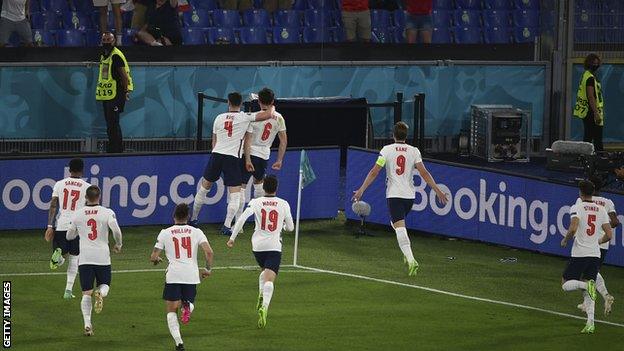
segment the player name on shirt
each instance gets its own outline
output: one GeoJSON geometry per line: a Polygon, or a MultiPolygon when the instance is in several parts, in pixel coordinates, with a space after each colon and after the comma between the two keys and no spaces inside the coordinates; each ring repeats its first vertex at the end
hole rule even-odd
{"type": "Polygon", "coordinates": [[[264,206],[277,206],[278,204],[278,202],[276,201],[263,201],[262,204],[264,206]]]}
{"type": "Polygon", "coordinates": [[[192,229],[190,228],[171,228],[170,231],[171,234],[190,234],[192,231],[192,229]]]}
{"type": "Polygon", "coordinates": [[[67,179],[64,184],[65,186],[69,186],[82,187],[84,183],[82,182],[76,181],[71,179],[67,179]]]}
{"type": "Polygon", "coordinates": [[[98,210],[96,209],[86,209],[85,211],[85,215],[96,215],[98,214],[98,210]]]}
{"type": "Polygon", "coordinates": [[[398,146],[395,148],[397,152],[407,152],[407,147],[402,147],[398,146]]]}

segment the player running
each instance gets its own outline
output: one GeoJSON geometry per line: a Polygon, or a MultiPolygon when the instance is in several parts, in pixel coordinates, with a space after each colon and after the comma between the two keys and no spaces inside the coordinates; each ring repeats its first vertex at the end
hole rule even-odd
{"type": "Polygon", "coordinates": [[[70,299],[75,297],[72,293],[74,283],[78,270],[79,243],[77,239],[69,241],[66,238],[66,233],[69,227],[71,220],[77,211],[83,208],[86,190],[91,185],[82,179],[84,167],[83,159],[75,158],[69,161],[69,170],[70,176],[57,182],[54,186],[48,216],[48,222],[47,229],[45,233],[45,241],[52,241],[53,253],[50,260],[50,269],[54,270],[68,261],[66,285],[64,295],[64,299],[70,299]]]}
{"type": "Polygon", "coordinates": [[[109,244],[109,228],[112,232],[115,242],[113,251],[120,254],[122,246],[122,233],[118,224],[115,214],[112,210],[99,205],[100,197],[100,189],[94,185],[90,185],[86,191],[86,206],[77,212],[66,234],[68,241],[80,237],[80,259],[79,264],[80,282],[83,292],[81,307],[84,323],[84,335],[89,336],[93,335],[93,329],[91,321],[92,301],[92,294],[95,298],[95,312],[100,313],[103,308],[103,301],[109,292],[111,281],[111,264],[109,244]],[[94,289],[94,280],[96,280],[96,288],[94,289]]]}
{"type": "Polygon", "coordinates": [[[440,190],[435,181],[422,162],[421,153],[416,147],[406,144],[408,126],[403,122],[397,122],[393,129],[393,136],[395,143],[383,147],[375,164],[368,174],[361,186],[354,194],[352,200],[359,201],[365,191],[376,178],[381,170],[385,166],[386,174],[386,196],[391,218],[391,224],[395,231],[399,246],[408,265],[408,276],[415,276],[419,266],[412,253],[410,241],[405,224],[405,218],[412,208],[415,196],[414,176],[417,170],[421,177],[436,193],[437,199],[444,205],[447,201],[447,195],[440,190]]]}
{"type": "Polygon", "coordinates": [[[612,231],[607,213],[604,207],[595,204],[591,199],[594,192],[594,186],[591,182],[583,180],[579,184],[581,202],[572,206],[570,210],[571,223],[566,235],[561,242],[561,247],[566,247],[569,240],[574,236],[574,241],[570,259],[563,273],[562,282],[562,289],[566,291],[583,290],[585,308],[587,315],[587,323],[580,333],[589,334],[595,333],[594,316],[596,293],[596,286],[595,281],[598,271],[600,259],[600,245],[609,242],[612,236],[612,231]],[[600,234],[604,231],[604,236],[600,234]]]}
{"type": "Polygon", "coordinates": [[[230,235],[232,222],[243,199],[241,192],[242,175],[240,166],[245,136],[251,122],[267,120],[274,115],[274,107],[255,113],[249,113],[241,112],[242,96],[237,92],[228,94],[228,112],[216,116],[213,126],[212,145],[212,154],[204,172],[201,185],[195,197],[193,207],[193,213],[189,224],[197,226],[199,213],[209,191],[222,174],[224,183],[228,190],[228,200],[226,216],[222,230],[223,235],[230,235]]]}
{"type": "Polygon", "coordinates": [[[279,182],[275,176],[270,175],[265,177],[263,188],[265,195],[250,201],[248,206],[234,226],[227,247],[232,248],[238,234],[244,223],[251,215],[255,215],[255,230],[252,236],[252,249],[257,262],[262,270],[259,276],[259,293],[257,307],[259,317],[258,328],[266,327],[268,310],[274,289],[274,283],[280,267],[282,246],[281,235],[282,230],[293,231],[294,225],[289,204],[284,200],[275,196],[279,182]]]}
{"type": "Polygon", "coordinates": [[[203,231],[186,224],[189,218],[189,205],[181,203],[177,205],[174,212],[174,225],[161,231],[158,236],[157,241],[151,255],[150,259],[155,265],[162,261],[160,254],[163,249],[169,262],[166,272],[166,281],[163,293],[163,298],[166,302],[168,328],[175,341],[177,351],[183,351],[184,347],[180,332],[180,328],[177,318],[177,310],[181,309],[181,320],[183,324],[187,324],[193,311],[196,292],[196,285],[200,283],[200,276],[204,278],[210,276],[213,259],[213,251],[203,231]],[[197,264],[198,247],[202,248],[206,261],[206,267],[200,271],[197,264]]]}
{"type": "MultiPolygon", "coordinates": [[[[617,217],[617,215],[613,201],[599,195],[602,184],[602,178],[595,176],[590,178],[590,180],[594,185],[594,193],[591,200],[596,204],[604,207],[608,215],[611,228],[616,228],[620,223],[617,217]]],[[[609,315],[612,309],[612,306],[614,302],[614,298],[607,290],[603,276],[598,271],[596,282],[596,289],[604,299],[604,314],[609,315]]],[[[607,242],[600,245],[600,252],[601,252],[598,270],[600,271],[602,265],[608,252],[610,243],[607,242]]],[[[577,307],[585,312],[585,304],[581,303],[577,307]]],[[[579,198],[576,203],[576,205],[580,205],[583,201],[579,198]]],[[[600,230],[600,236],[604,235],[604,231],[600,230]]]]}

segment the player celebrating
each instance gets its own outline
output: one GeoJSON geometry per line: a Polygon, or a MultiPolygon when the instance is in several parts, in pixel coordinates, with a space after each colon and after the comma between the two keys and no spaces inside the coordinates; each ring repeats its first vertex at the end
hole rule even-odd
{"type": "Polygon", "coordinates": [[[200,273],[202,278],[208,277],[211,273],[211,268],[213,260],[213,252],[206,237],[202,231],[187,224],[189,217],[189,205],[181,203],[177,205],[174,212],[174,225],[161,231],[158,237],[150,259],[155,264],[161,262],[160,254],[163,249],[169,262],[166,272],[166,282],[163,293],[163,298],[166,302],[168,328],[176,344],[176,351],[183,351],[184,347],[180,332],[180,328],[177,318],[177,312],[180,307],[182,311],[181,318],[183,324],[187,324],[194,308],[194,302],[196,294],[196,285],[200,283],[200,273]],[[199,271],[197,261],[198,247],[202,248],[206,261],[205,269],[199,271]]]}
{"type": "Polygon", "coordinates": [[[282,246],[281,241],[281,230],[292,231],[294,226],[289,204],[284,200],[275,196],[279,182],[275,176],[270,175],[265,177],[263,188],[265,196],[251,200],[247,208],[235,225],[226,246],[232,248],[238,234],[244,223],[251,215],[255,215],[255,230],[252,236],[252,249],[257,262],[262,270],[259,276],[259,293],[257,307],[259,316],[258,327],[262,328],[266,327],[268,310],[274,289],[274,283],[280,267],[282,246]]]}
{"type": "Polygon", "coordinates": [[[596,286],[595,281],[598,271],[600,256],[600,245],[610,241],[612,236],[612,231],[607,213],[604,207],[595,204],[591,199],[594,192],[594,185],[588,181],[580,181],[579,186],[581,203],[573,205],[570,210],[571,223],[566,235],[561,242],[561,247],[566,247],[569,240],[574,236],[574,241],[570,259],[562,277],[562,289],[566,291],[583,290],[585,308],[587,315],[586,325],[581,332],[588,334],[594,333],[594,314],[596,294],[596,286]],[[604,231],[604,235],[600,236],[600,228],[604,231]]]}
{"type": "MultiPolygon", "coordinates": [[[[590,181],[594,184],[594,192],[592,198],[593,202],[598,205],[604,207],[609,217],[611,228],[616,228],[620,223],[617,217],[617,215],[613,201],[599,195],[602,184],[602,180],[599,176],[590,177],[590,181]]],[[[607,315],[611,312],[614,301],[614,297],[607,290],[603,276],[598,272],[596,280],[596,289],[604,299],[604,314],[607,315]]],[[[610,243],[607,242],[600,245],[600,253],[601,251],[599,266],[599,271],[604,261],[609,248],[610,243]]],[[[585,312],[585,304],[581,303],[577,307],[585,312]]],[[[576,203],[576,205],[581,205],[583,201],[579,198],[576,203]]],[[[600,230],[600,236],[604,235],[604,231],[600,230]]]]}
{"type": "Polygon", "coordinates": [[[79,243],[77,239],[69,241],[66,238],[66,232],[75,213],[84,206],[84,199],[86,191],[90,184],[81,179],[84,168],[84,161],[79,158],[75,158],[69,161],[69,168],[70,176],[57,182],[54,186],[48,216],[48,222],[47,229],[45,233],[45,241],[53,241],[53,253],[50,262],[50,269],[54,270],[68,261],[66,286],[64,294],[64,299],[70,299],[75,297],[72,293],[74,283],[78,270],[79,243]],[[54,223],[56,219],[56,228],[54,228],[54,223]]]}
{"type": "Polygon", "coordinates": [[[411,277],[416,275],[419,265],[412,253],[410,240],[405,225],[405,217],[411,211],[415,197],[414,175],[416,169],[424,181],[434,190],[439,201],[445,205],[447,201],[447,196],[439,188],[423,163],[420,152],[416,147],[406,144],[408,126],[403,122],[399,122],[394,125],[393,133],[394,143],[383,147],[375,164],[368,174],[360,188],[354,192],[353,201],[359,201],[365,191],[375,179],[384,166],[386,171],[386,196],[391,218],[391,224],[395,231],[399,246],[408,264],[408,273],[411,277]]]}
{"type": "Polygon", "coordinates": [[[86,191],[86,206],[77,212],[66,234],[68,241],[80,236],[80,260],[79,265],[80,281],[83,293],[81,306],[84,322],[84,332],[87,337],[93,335],[93,329],[91,321],[92,301],[92,295],[95,295],[95,312],[100,313],[103,308],[103,299],[108,295],[111,282],[111,264],[109,244],[109,228],[112,232],[115,242],[113,251],[120,254],[122,246],[122,235],[115,214],[112,210],[99,205],[100,197],[100,189],[94,185],[90,185],[86,191]],[[98,284],[94,292],[93,286],[94,278],[98,284]]]}
{"type": "Polygon", "coordinates": [[[268,120],[275,112],[273,107],[261,112],[251,114],[240,111],[242,100],[240,93],[234,92],[228,95],[228,112],[216,116],[213,126],[212,145],[212,154],[209,162],[205,169],[201,185],[194,199],[193,212],[190,224],[197,227],[200,210],[213,183],[223,174],[224,183],[228,190],[228,202],[226,216],[222,230],[223,235],[230,235],[232,222],[243,199],[240,195],[242,179],[241,168],[240,164],[245,136],[251,122],[268,120]]]}

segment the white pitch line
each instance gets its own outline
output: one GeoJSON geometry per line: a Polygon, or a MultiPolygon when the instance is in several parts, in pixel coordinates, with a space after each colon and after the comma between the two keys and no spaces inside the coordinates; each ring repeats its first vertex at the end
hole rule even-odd
{"type": "MultiPolygon", "coordinates": [[[[582,320],[586,320],[586,318],[566,313],[525,305],[502,301],[483,298],[467,295],[431,288],[410,284],[360,275],[316,268],[298,265],[296,265],[295,268],[307,269],[313,271],[330,274],[355,278],[382,283],[418,289],[441,294],[462,298],[478,301],[514,307],[546,313],[571,318],[582,320]]],[[[624,324],[595,319],[595,322],[597,322],[613,326],[624,327],[624,324]]]]}
{"type": "MultiPolygon", "coordinates": [[[[0,277],[25,276],[37,276],[60,275],[66,275],[66,272],[31,272],[29,273],[12,273],[0,274],[0,277]]],[[[132,273],[155,272],[162,272],[166,269],[132,269],[130,270],[113,270],[112,273],[132,273]]],[[[260,267],[256,266],[223,266],[221,267],[214,267],[211,269],[216,270],[237,269],[240,270],[256,270],[260,267]]],[[[281,268],[296,268],[292,265],[282,265],[281,268]]],[[[288,270],[284,270],[288,272],[288,270]]]]}

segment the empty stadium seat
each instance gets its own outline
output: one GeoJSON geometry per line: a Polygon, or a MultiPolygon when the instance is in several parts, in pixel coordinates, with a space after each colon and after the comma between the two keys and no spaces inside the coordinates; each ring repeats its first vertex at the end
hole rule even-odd
{"type": "Polygon", "coordinates": [[[505,10],[485,10],[483,13],[483,22],[484,26],[489,27],[510,27],[510,12],[505,10]]]}
{"type": "Polygon", "coordinates": [[[450,10],[454,9],[454,7],[452,1],[453,0],[433,0],[433,8],[436,9],[441,9],[450,10]]]}
{"type": "Polygon", "coordinates": [[[393,32],[391,32],[389,27],[382,27],[378,28],[374,27],[371,30],[371,42],[376,43],[391,43],[394,41],[393,36],[393,32]]]}
{"type": "Polygon", "coordinates": [[[90,14],[96,10],[95,6],[93,5],[93,1],[78,0],[74,0],[73,2],[75,9],[75,11],[88,15],[90,14]]]}
{"type": "Polygon", "coordinates": [[[31,14],[33,12],[40,12],[42,11],[41,4],[40,5],[41,0],[31,0],[29,6],[31,14]]]}
{"type": "Polygon", "coordinates": [[[84,32],[71,29],[66,30],[60,30],[56,32],[57,38],[58,46],[63,47],[81,47],[85,46],[85,41],[84,32]]]}
{"type": "Polygon", "coordinates": [[[272,30],[272,35],[273,43],[278,44],[289,44],[300,43],[300,27],[274,27],[272,30]]]}
{"type": "Polygon", "coordinates": [[[295,10],[300,10],[298,11],[307,10],[308,8],[308,4],[307,0],[293,0],[292,9],[295,10]]]}
{"type": "MultiPolygon", "coordinates": [[[[198,8],[183,13],[183,22],[185,27],[202,28],[210,27],[210,20],[209,11],[205,9],[198,8]]],[[[235,15],[238,17],[238,14],[235,15]]]]}
{"type": "Polygon", "coordinates": [[[218,7],[216,0],[191,0],[190,3],[194,9],[202,9],[210,11],[217,9],[218,7]]]}
{"type": "Polygon", "coordinates": [[[206,34],[208,41],[208,43],[213,44],[233,44],[236,42],[236,38],[234,32],[232,28],[209,28],[206,30],[206,34]]]}
{"type": "Polygon", "coordinates": [[[38,29],[48,31],[61,29],[61,22],[58,15],[54,12],[50,11],[51,12],[47,12],[31,13],[31,25],[33,29],[38,29]]]}
{"type": "Polygon", "coordinates": [[[86,30],[84,34],[85,34],[85,36],[86,46],[91,47],[96,47],[100,45],[101,41],[101,35],[99,31],[94,29],[90,30],[86,30]]]}
{"type": "Polygon", "coordinates": [[[303,43],[314,43],[331,42],[332,40],[331,30],[326,27],[319,28],[313,27],[303,27],[303,43]]]}
{"type": "Polygon", "coordinates": [[[93,28],[91,21],[91,17],[85,14],[78,12],[68,12],[64,14],[63,19],[63,26],[65,29],[69,29],[84,30],[93,28]]]}
{"type": "Polygon", "coordinates": [[[241,44],[268,44],[267,35],[267,29],[264,27],[241,27],[240,30],[240,40],[241,44]]]}
{"type": "Polygon", "coordinates": [[[604,35],[604,39],[606,43],[624,43],[624,27],[608,27],[610,28],[605,28],[604,35]]]}
{"type": "Polygon", "coordinates": [[[371,21],[371,27],[382,28],[387,28],[391,25],[391,21],[390,12],[386,11],[387,10],[372,9],[371,11],[370,9],[371,21]]]}
{"type": "Polygon", "coordinates": [[[595,43],[602,42],[602,30],[594,27],[576,27],[574,30],[574,43],[595,43]]]}
{"type": "Polygon", "coordinates": [[[393,11],[392,16],[393,22],[396,27],[400,27],[403,28],[405,27],[406,19],[406,14],[404,10],[400,9],[393,11]]]}
{"type": "Polygon", "coordinates": [[[35,45],[40,46],[55,46],[55,39],[53,35],[48,31],[38,29],[34,29],[36,30],[33,30],[33,41],[35,45]]]}
{"type": "Polygon", "coordinates": [[[513,31],[513,37],[515,42],[518,43],[528,43],[533,42],[535,41],[535,37],[539,36],[539,30],[538,28],[520,27],[516,27],[513,31]]]}
{"type": "Polygon", "coordinates": [[[301,12],[296,10],[279,10],[274,13],[274,20],[276,25],[284,27],[297,27],[301,26],[301,12]]]}
{"type": "Polygon", "coordinates": [[[432,22],[434,27],[447,27],[451,25],[451,17],[453,12],[452,11],[444,10],[440,10],[434,9],[432,12],[432,22]]]}
{"type": "Polygon", "coordinates": [[[346,33],[343,27],[337,27],[333,29],[332,28],[331,32],[333,39],[334,42],[345,42],[346,40],[346,33]]]}
{"type": "Polygon", "coordinates": [[[318,10],[306,10],[304,13],[304,22],[305,26],[318,28],[323,27],[332,27],[332,17],[330,12],[318,10]]]}
{"type": "Polygon", "coordinates": [[[539,27],[539,11],[533,10],[515,10],[512,15],[513,19],[513,22],[516,27],[539,27]]]}
{"type": "Polygon", "coordinates": [[[334,25],[342,27],[343,26],[342,15],[342,11],[338,10],[334,11],[331,12],[331,13],[334,25]]]}
{"type": "Polygon", "coordinates": [[[476,27],[481,25],[480,16],[480,11],[474,10],[458,10],[454,12],[455,24],[456,26],[467,27],[476,27]]]}
{"type": "Polygon", "coordinates": [[[205,29],[199,28],[193,28],[183,28],[181,31],[182,37],[182,41],[183,45],[202,45],[206,44],[205,29]]]}
{"type": "Polygon", "coordinates": [[[443,44],[451,43],[452,41],[451,36],[451,32],[448,27],[434,27],[432,33],[432,43],[443,44]]]}
{"type": "Polygon", "coordinates": [[[556,20],[557,20],[555,11],[542,11],[541,13],[542,19],[541,24],[541,28],[553,30],[554,29],[556,20]]]}
{"type": "Polygon", "coordinates": [[[509,10],[513,8],[513,6],[511,0],[484,0],[484,8],[486,9],[499,10],[509,10]]]}
{"type": "Polygon", "coordinates": [[[582,10],[575,13],[575,27],[596,27],[600,25],[600,19],[601,15],[596,12],[591,12],[582,10]]]}
{"type": "Polygon", "coordinates": [[[456,5],[457,9],[466,10],[470,9],[473,10],[480,10],[481,8],[481,0],[455,0],[456,5]]]}
{"type": "Polygon", "coordinates": [[[485,27],[484,30],[484,42],[488,44],[502,44],[511,42],[511,30],[507,27],[485,27]]]}
{"type": "Polygon", "coordinates": [[[215,27],[236,28],[240,26],[240,17],[238,11],[230,10],[215,10],[213,13],[213,19],[215,27]]]}
{"type": "Polygon", "coordinates": [[[136,45],[137,41],[136,35],[138,31],[136,29],[126,28],[127,29],[123,29],[122,36],[122,45],[125,46],[131,46],[136,45]]]}
{"type": "Polygon", "coordinates": [[[455,42],[459,44],[478,44],[483,42],[482,37],[481,28],[479,27],[463,26],[459,26],[454,29],[455,42]]]}
{"type": "Polygon", "coordinates": [[[395,43],[404,43],[406,42],[405,33],[405,29],[402,27],[395,27],[392,29],[392,33],[393,37],[395,43]]]}
{"type": "Polygon", "coordinates": [[[55,12],[60,15],[71,10],[68,4],[67,0],[42,0],[40,5],[42,11],[51,11],[55,12]]]}
{"type": "Polygon", "coordinates": [[[608,10],[606,11],[612,10],[618,12],[624,12],[624,2],[621,0],[603,0],[603,10],[608,10]]]}
{"type": "Polygon", "coordinates": [[[262,9],[258,10],[248,10],[243,13],[243,22],[245,26],[250,27],[270,27],[271,25],[269,14],[266,10],[262,9]]]}
{"type": "Polygon", "coordinates": [[[514,6],[519,9],[531,9],[536,10],[540,8],[539,5],[539,0],[514,0],[514,6]]]}
{"type": "Polygon", "coordinates": [[[333,0],[308,0],[307,4],[309,9],[326,10],[334,10],[336,7],[336,2],[333,0]]]}
{"type": "Polygon", "coordinates": [[[18,34],[16,33],[18,32],[12,32],[10,36],[7,45],[7,47],[19,47],[21,43],[20,44],[20,39],[18,34]]]}

